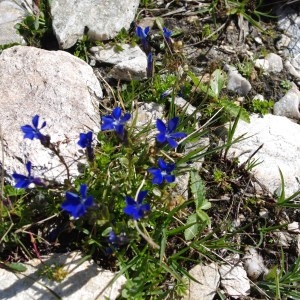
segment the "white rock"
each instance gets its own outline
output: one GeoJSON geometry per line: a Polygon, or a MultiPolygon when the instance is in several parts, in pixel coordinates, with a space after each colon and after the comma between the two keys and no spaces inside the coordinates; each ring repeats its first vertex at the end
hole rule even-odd
{"type": "Polygon", "coordinates": [[[282,34],[280,38],[276,43],[276,48],[279,50],[287,48],[291,40],[287,35],[283,34],[282,34]]]}
{"type": "Polygon", "coordinates": [[[292,232],[293,233],[300,233],[300,222],[291,222],[293,223],[288,224],[288,231],[292,232]]]}
{"type": "Polygon", "coordinates": [[[41,264],[40,260],[34,259],[24,264],[28,270],[21,273],[13,273],[1,268],[0,267],[1,289],[1,299],[20,300],[34,299],[53,300],[58,298],[51,291],[55,293],[64,300],[83,299],[108,299],[112,300],[117,298],[120,293],[120,289],[126,280],[122,275],[112,284],[109,282],[118,274],[100,268],[93,261],[85,261],[81,263],[82,256],[76,252],[65,254],[53,254],[49,256],[42,257],[44,264],[41,264]],[[63,269],[68,272],[66,278],[60,282],[54,281],[49,279],[45,276],[39,275],[39,271],[42,271],[45,265],[64,265],[63,269]]]}
{"type": "Polygon", "coordinates": [[[263,146],[253,158],[258,159],[261,163],[255,167],[252,171],[258,180],[272,193],[281,185],[280,176],[278,168],[280,168],[283,174],[285,182],[285,188],[286,196],[289,196],[300,189],[297,179],[300,173],[300,139],[296,138],[300,135],[300,125],[297,124],[284,117],[268,114],[263,117],[256,115],[250,116],[251,124],[241,121],[239,122],[234,137],[235,139],[245,133],[248,138],[232,146],[229,152],[232,157],[238,157],[240,163],[244,163],[256,149],[263,144],[263,146]]]}
{"type": "Polygon", "coordinates": [[[108,78],[109,76],[118,80],[134,80],[132,79],[141,80],[147,78],[147,58],[145,53],[137,46],[132,47],[132,45],[122,44],[123,51],[117,51],[114,46],[110,46],[106,48],[100,47],[93,47],[89,50],[92,52],[94,60],[101,62],[114,65],[108,74],[108,78]]]}
{"type": "Polygon", "coordinates": [[[227,76],[227,89],[235,92],[243,96],[247,95],[248,93],[251,89],[252,88],[250,82],[241,75],[234,67],[230,66],[225,66],[225,70],[227,70],[228,71],[227,76]]]}
{"type": "Polygon", "coordinates": [[[189,274],[201,283],[198,283],[190,279],[189,282],[189,294],[182,299],[187,300],[212,300],[214,297],[219,286],[220,281],[220,277],[217,264],[213,263],[207,266],[201,265],[197,265],[190,270],[189,274]]]}
{"type": "MultiPolygon", "coordinates": [[[[21,0],[7,0],[5,1],[1,0],[0,3],[0,45],[3,45],[12,43],[16,43],[25,44],[23,37],[19,35],[14,27],[17,23],[21,23],[25,16],[29,13],[23,6],[25,1],[21,0]]],[[[28,0],[27,3],[32,7],[32,0],[28,0]]]]}
{"type": "MultiPolygon", "coordinates": [[[[202,115],[200,111],[199,112],[199,108],[197,112],[197,108],[192,105],[187,101],[181,97],[178,96],[174,98],[174,104],[182,110],[184,111],[187,116],[193,115],[193,113],[197,120],[201,118],[202,115]]],[[[173,101],[170,98],[169,102],[173,101]]]]}
{"type": "Polygon", "coordinates": [[[69,48],[75,44],[78,39],[82,38],[85,30],[86,30],[89,37],[95,40],[107,40],[115,37],[122,28],[129,29],[131,23],[134,19],[139,4],[139,0],[109,0],[102,1],[84,0],[53,0],[51,3],[52,26],[60,47],[63,49],[69,48]]]}
{"type": "Polygon", "coordinates": [[[279,101],[274,104],[273,110],[274,114],[279,116],[283,116],[294,119],[299,120],[300,118],[299,106],[300,104],[300,92],[295,84],[287,93],[286,93],[284,97],[282,97],[279,101]]]}
{"type": "Polygon", "coordinates": [[[41,117],[40,123],[45,120],[48,125],[42,130],[42,134],[50,134],[52,142],[59,143],[59,148],[70,169],[71,175],[75,176],[78,174],[76,161],[79,156],[79,148],[77,144],[79,133],[91,130],[99,131],[100,124],[99,105],[98,101],[102,96],[100,85],[90,66],[83,61],[65,52],[59,51],[48,51],[26,46],[17,46],[4,50],[0,56],[0,107],[0,117],[4,141],[4,168],[11,175],[13,171],[27,175],[24,165],[20,161],[30,160],[34,168],[34,176],[45,176],[50,179],[56,178],[62,182],[66,177],[66,171],[61,162],[51,153],[41,145],[39,140],[24,139],[20,126],[31,123],[32,117],[37,114],[41,117]]]}
{"type": "Polygon", "coordinates": [[[299,79],[300,79],[300,72],[298,72],[292,64],[287,60],[285,63],[285,66],[288,72],[292,75],[299,79]]]}
{"type": "Polygon", "coordinates": [[[235,299],[241,299],[241,297],[246,296],[250,294],[250,284],[246,272],[243,267],[239,264],[234,264],[236,265],[224,265],[220,266],[219,270],[221,278],[221,285],[229,296],[235,299]]]}
{"type": "Polygon", "coordinates": [[[282,58],[278,55],[274,53],[269,53],[265,58],[267,62],[268,60],[269,66],[269,72],[280,73],[283,69],[283,65],[282,58]]]}
{"type": "Polygon", "coordinates": [[[254,63],[255,67],[261,69],[266,72],[268,72],[270,67],[269,62],[265,59],[256,59],[254,63]]]}

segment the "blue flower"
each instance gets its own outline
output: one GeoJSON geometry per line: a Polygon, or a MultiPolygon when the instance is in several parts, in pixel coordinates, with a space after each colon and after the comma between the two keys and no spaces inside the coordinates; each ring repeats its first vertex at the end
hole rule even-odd
{"type": "Polygon", "coordinates": [[[142,27],[138,26],[137,26],[136,30],[136,34],[141,41],[144,52],[148,53],[150,51],[150,47],[148,41],[148,34],[150,30],[150,28],[149,26],[143,29],[142,27]]]}
{"type": "Polygon", "coordinates": [[[142,27],[138,26],[136,28],[136,34],[141,41],[146,40],[149,32],[150,31],[150,27],[148,26],[143,29],[142,27]]]}
{"type": "Polygon", "coordinates": [[[152,77],[153,73],[153,56],[151,52],[150,51],[147,57],[147,76],[148,78],[152,77]]]}
{"type": "Polygon", "coordinates": [[[165,124],[161,119],[157,119],[156,124],[157,128],[159,132],[157,135],[157,140],[159,143],[163,143],[167,141],[172,148],[176,148],[179,144],[174,140],[176,139],[183,138],[187,136],[186,133],[180,132],[174,132],[179,122],[179,117],[175,117],[168,121],[167,127],[165,124]]]}
{"type": "Polygon", "coordinates": [[[126,206],[124,209],[124,213],[130,216],[135,220],[137,220],[143,217],[145,213],[146,212],[150,210],[150,206],[148,203],[144,204],[142,204],[142,203],[148,192],[147,190],[143,191],[140,191],[137,198],[137,201],[136,201],[132,198],[128,196],[126,196],[125,200],[127,205],[126,206]]]}
{"type": "Polygon", "coordinates": [[[41,127],[39,129],[38,127],[39,119],[39,115],[35,115],[32,119],[33,128],[31,125],[27,125],[21,126],[21,130],[22,130],[24,134],[24,138],[28,138],[31,140],[35,139],[34,138],[38,139],[42,141],[45,137],[40,131],[40,130],[46,126],[46,122],[45,121],[43,122],[41,127]]]}
{"type": "Polygon", "coordinates": [[[115,130],[119,136],[123,137],[124,135],[124,124],[130,119],[131,115],[130,113],[125,113],[123,117],[121,117],[121,109],[120,107],[116,107],[112,112],[112,115],[104,116],[102,117],[102,121],[103,123],[101,127],[102,132],[103,131],[108,130],[115,130]]]}
{"type": "Polygon", "coordinates": [[[66,200],[62,203],[61,208],[66,211],[74,217],[75,219],[80,217],[85,214],[86,210],[94,204],[94,201],[92,196],[87,196],[87,185],[85,184],[81,184],[80,188],[80,192],[81,196],[78,195],[70,192],[66,192],[66,200]]]}
{"type": "Polygon", "coordinates": [[[169,30],[165,27],[163,27],[163,34],[167,41],[169,41],[172,35],[172,31],[169,30]]]}
{"type": "Polygon", "coordinates": [[[150,173],[153,175],[152,183],[155,184],[162,184],[164,180],[169,183],[171,183],[175,181],[175,175],[171,174],[175,168],[175,164],[173,163],[166,163],[162,158],[158,159],[158,164],[159,168],[149,168],[148,171],[150,173]]]}
{"type": "Polygon", "coordinates": [[[80,137],[78,142],[77,144],[81,147],[83,148],[92,147],[92,136],[93,134],[91,130],[90,132],[86,133],[80,133],[80,137]]]}
{"type": "Polygon", "coordinates": [[[86,153],[89,161],[93,161],[94,157],[94,154],[92,146],[92,138],[93,134],[91,130],[90,132],[86,133],[80,133],[80,137],[78,142],[77,143],[80,147],[85,148],[86,148],[86,153]]]}
{"type": "Polygon", "coordinates": [[[110,232],[108,238],[109,243],[114,244],[112,245],[120,246],[128,244],[129,240],[125,233],[124,232],[119,235],[115,235],[117,234],[113,230],[111,231],[110,232]]]}
{"type": "Polygon", "coordinates": [[[12,176],[15,181],[16,181],[15,188],[28,188],[30,184],[42,185],[42,183],[40,179],[39,178],[35,178],[32,176],[31,175],[31,167],[32,165],[30,161],[29,160],[26,164],[26,168],[28,173],[28,176],[22,175],[23,174],[13,173],[12,176]]]}

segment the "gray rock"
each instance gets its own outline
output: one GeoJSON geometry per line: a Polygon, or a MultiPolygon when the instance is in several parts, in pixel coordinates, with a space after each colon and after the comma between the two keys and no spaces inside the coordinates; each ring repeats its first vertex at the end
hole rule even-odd
{"type": "Polygon", "coordinates": [[[283,69],[283,65],[282,58],[278,55],[274,53],[269,53],[265,58],[269,63],[269,72],[280,73],[283,69]]]}
{"type": "Polygon", "coordinates": [[[245,133],[248,138],[232,146],[229,152],[231,157],[238,157],[240,164],[244,163],[255,150],[263,144],[263,146],[255,156],[254,159],[258,159],[261,163],[256,166],[252,171],[255,176],[261,184],[272,193],[281,186],[281,182],[280,178],[279,167],[283,174],[285,182],[285,191],[287,197],[299,190],[299,184],[297,180],[300,172],[300,139],[296,138],[300,135],[300,125],[297,124],[284,117],[268,114],[263,117],[256,115],[250,116],[251,123],[240,121],[235,132],[235,138],[245,133]]]}
{"type": "Polygon", "coordinates": [[[288,46],[291,40],[287,35],[283,34],[282,34],[279,40],[276,42],[276,46],[277,50],[279,50],[286,49],[288,46]]]}
{"type": "Polygon", "coordinates": [[[108,77],[114,78],[118,80],[141,80],[147,78],[147,58],[145,53],[137,46],[132,47],[132,46],[126,44],[122,44],[123,51],[117,51],[114,46],[110,46],[106,48],[102,47],[92,47],[90,50],[94,59],[97,61],[102,62],[108,64],[114,65],[108,74],[108,77]]]}
{"type": "Polygon", "coordinates": [[[235,92],[242,96],[246,96],[251,89],[252,88],[250,82],[239,73],[238,72],[234,67],[230,66],[226,66],[225,69],[227,72],[227,78],[228,80],[227,85],[227,89],[235,92]]]}
{"type": "Polygon", "coordinates": [[[111,280],[119,274],[104,270],[97,266],[94,262],[86,260],[82,262],[83,257],[76,252],[65,254],[54,254],[42,257],[43,264],[37,259],[31,260],[23,264],[28,269],[24,272],[20,273],[13,273],[0,267],[1,289],[1,299],[17,300],[22,299],[39,299],[48,300],[62,299],[66,300],[77,299],[108,299],[112,300],[117,298],[120,293],[120,289],[126,280],[123,275],[118,278],[111,284],[111,280]],[[49,266],[61,265],[63,270],[67,272],[67,276],[60,282],[51,280],[44,276],[40,275],[46,265],[49,266]]]}
{"type": "Polygon", "coordinates": [[[248,278],[246,272],[239,262],[238,264],[230,265],[224,265],[220,266],[219,270],[221,278],[221,285],[224,289],[227,294],[234,299],[240,299],[250,294],[250,283],[248,278]]]}
{"type": "Polygon", "coordinates": [[[298,120],[300,119],[299,104],[300,106],[300,92],[295,84],[294,86],[286,93],[284,97],[283,97],[277,102],[274,105],[273,111],[275,115],[282,116],[298,120]]]}
{"type": "Polygon", "coordinates": [[[300,79],[300,71],[297,71],[295,68],[291,63],[291,62],[287,60],[285,63],[285,67],[290,74],[299,79],[300,79]]]}
{"type": "MultiPolygon", "coordinates": [[[[185,115],[190,116],[194,114],[197,120],[201,118],[202,115],[198,108],[198,111],[197,108],[192,105],[187,101],[181,97],[177,96],[174,99],[174,105],[185,112],[185,115]]],[[[171,102],[172,100],[170,99],[169,101],[171,102]]]]}
{"type": "Polygon", "coordinates": [[[190,279],[189,282],[189,292],[187,296],[182,299],[187,300],[212,300],[215,295],[220,283],[220,275],[218,271],[218,267],[216,263],[212,263],[207,266],[201,265],[197,265],[190,270],[189,274],[199,282],[196,282],[190,279]]]}
{"type": "Polygon", "coordinates": [[[81,39],[86,29],[88,37],[95,40],[107,40],[115,37],[122,28],[129,29],[131,23],[134,19],[139,4],[139,0],[125,0],[121,1],[117,0],[104,0],[96,2],[92,0],[83,0],[79,1],[75,0],[53,0],[51,3],[51,12],[53,20],[52,26],[60,47],[63,49],[67,49],[73,46],[80,37],[81,39]]]}
{"type": "MultiPolygon", "coordinates": [[[[13,27],[18,23],[22,22],[23,18],[29,13],[23,5],[25,5],[25,1],[21,0],[0,0],[0,45],[15,43],[25,44],[23,37],[17,33],[17,30],[13,27]]],[[[32,0],[26,2],[32,7],[32,0]]],[[[28,9],[30,9],[27,5],[28,9]]]]}
{"type": "Polygon", "coordinates": [[[273,53],[269,53],[264,59],[259,59],[255,60],[255,67],[259,68],[265,71],[265,72],[269,72],[280,73],[283,69],[283,65],[282,58],[278,55],[273,53]]]}
{"type": "Polygon", "coordinates": [[[297,24],[299,21],[300,10],[295,10],[290,6],[286,6],[282,8],[277,10],[278,20],[278,27],[283,31],[286,36],[290,38],[290,41],[287,48],[284,52],[287,56],[292,57],[292,58],[297,56],[300,52],[300,38],[299,40],[300,32],[300,26],[297,24]]]}
{"type": "Polygon", "coordinates": [[[256,59],[254,63],[255,67],[262,70],[266,72],[268,72],[270,67],[269,62],[265,59],[256,59]]]}
{"type": "Polygon", "coordinates": [[[32,117],[37,114],[41,116],[40,122],[46,120],[47,126],[42,130],[42,134],[50,134],[52,142],[58,143],[60,151],[70,169],[71,175],[75,177],[78,173],[76,160],[81,156],[77,143],[80,133],[92,130],[99,131],[100,123],[100,117],[98,107],[98,101],[102,96],[102,91],[99,83],[93,72],[92,68],[83,61],[65,52],[59,51],[48,51],[26,46],[17,46],[4,50],[0,56],[0,107],[1,105],[0,116],[4,145],[4,169],[10,174],[14,172],[26,174],[24,164],[29,159],[32,163],[35,176],[45,176],[50,179],[57,178],[60,182],[66,178],[66,171],[60,161],[41,145],[39,140],[24,139],[20,126],[31,123],[32,117]]]}

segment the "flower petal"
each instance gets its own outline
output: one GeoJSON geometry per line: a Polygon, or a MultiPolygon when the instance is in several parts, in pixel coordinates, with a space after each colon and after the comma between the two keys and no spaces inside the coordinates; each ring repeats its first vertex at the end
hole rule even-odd
{"type": "Polygon", "coordinates": [[[128,121],[131,117],[131,114],[129,113],[125,113],[123,117],[121,118],[120,123],[123,124],[128,121]]]}
{"type": "Polygon", "coordinates": [[[158,161],[158,165],[161,170],[166,170],[167,169],[167,165],[165,161],[161,158],[159,158],[158,161]]]}
{"type": "Polygon", "coordinates": [[[146,196],[147,196],[148,191],[146,190],[142,191],[140,191],[137,198],[137,203],[141,204],[146,196]]]}
{"type": "Polygon", "coordinates": [[[39,116],[40,115],[35,115],[32,119],[32,123],[35,129],[36,128],[37,129],[38,128],[39,116]]]}
{"type": "Polygon", "coordinates": [[[28,177],[30,177],[31,173],[31,169],[32,165],[30,161],[29,160],[26,164],[26,168],[28,173],[28,177]]]}
{"type": "Polygon", "coordinates": [[[175,117],[173,118],[168,121],[168,126],[167,124],[168,130],[170,133],[174,131],[178,125],[179,121],[179,118],[177,117],[175,117]]]}
{"type": "Polygon", "coordinates": [[[166,133],[166,126],[164,122],[160,119],[157,119],[156,121],[156,125],[159,132],[162,133],[166,133]]]}
{"type": "Polygon", "coordinates": [[[80,187],[80,193],[83,199],[86,199],[87,195],[87,185],[85,184],[81,184],[80,187]]]}
{"type": "Polygon", "coordinates": [[[140,206],[140,210],[144,211],[142,212],[150,211],[151,207],[150,209],[150,204],[148,203],[144,203],[146,204],[143,204],[140,206]]]}
{"type": "Polygon", "coordinates": [[[175,175],[165,175],[164,178],[168,183],[171,183],[175,181],[175,175]]]}
{"type": "Polygon", "coordinates": [[[121,108],[119,107],[117,107],[113,109],[112,114],[112,115],[115,120],[119,120],[121,115],[121,108]]]}
{"type": "Polygon", "coordinates": [[[114,127],[117,134],[118,134],[123,137],[124,135],[124,125],[120,124],[116,125],[114,126],[116,127],[114,127]]]}
{"type": "Polygon", "coordinates": [[[101,126],[101,130],[103,131],[107,130],[111,130],[114,129],[114,125],[113,124],[114,120],[112,116],[103,116],[102,119],[103,124],[101,126]]]}
{"type": "Polygon", "coordinates": [[[94,202],[94,200],[92,196],[88,196],[84,204],[85,206],[85,208],[89,208],[89,207],[93,206],[94,202]]]}
{"type": "Polygon", "coordinates": [[[126,196],[125,199],[127,205],[130,206],[136,205],[136,204],[135,200],[131,197],[130,196],[126,196]]]}
{"type": "Polygon", "coordinates": [[[136,207],[132,205],[129,205],[127,206],[123,209],[124,213],[130,216],[134,219],[135,219],[135,220],[139,218],[137,209],[136,207]]]}
{"type": "Polygon", "coordinates": [[[168,144],[169,142],[170,147],[175,148],[179,145],[178,144],[175,140],[171,138],[167,138],[168,144]]]}
{"type": "Polygon", "coordinates": [[[165,133],[158,133],[156,136],[158,142],[160,143],[164,143],[166,141],[166,137],[165,133]]]}

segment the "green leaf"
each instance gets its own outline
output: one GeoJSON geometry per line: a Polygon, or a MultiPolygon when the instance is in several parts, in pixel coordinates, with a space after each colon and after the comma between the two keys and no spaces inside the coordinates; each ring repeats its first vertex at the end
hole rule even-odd
{"type": "Polygon", "coordinates": [[[224,110],[234,117],[237,117],[240,112],[240,119],[248,123],[250,123],[250,117],[247,111],[243,108],[237,105],[231,101],[226,99],[224,99],[220,101],[220,103],[224,108],[224,110]]]}
{"type": "MultiPolygon", "coordinates": [[[[197,209],[196,212],[198,216],[201,220],[207,224],[210,224],[211,223],[210,218],[207,213],[200,209],[197,209]]],[[[210,204],[209,201],[208,203],[210,204]]]]}
{"type": "Polygon", "coordinates": [[[210,82],[210,88],[213,94],[214,94],[214,98],[218,98],[223,87],[224,87],[225,83],[225,75],[223,71],[219,69],[217,69],[213,72],[212,77],[212,78],[210,82]]]}
{"type": "Polygon", "coordinates": [[[4,266],[4,268],[6,268],[11,271],[14,272],[23,272],[27,270],[26,266],[22,265],[24,264],[16,263],[7,263],[3,264],[4,266]]]}
{"type": "Polygon", "coordinates": [[[197,235],[199,232],[199,227],[200,227],[198,223],[197,222],[197,214],[193,214],[189,216],[187,220],[187,225],[190,224],[194,224],[189,227],[190,228],[185,229],[184,234],[186,241],[190,240],[197,236],[197,235]]]}
{"type": "Polygon", "coordinates": [[[190,186],[193,197],[195,201],[196,209],[196,210],[201,209],[208,209],[211,207],[211,203],[205,198],[205,187],[200,177],[196,171],[191,171],[190,178],[190,186]]]}

